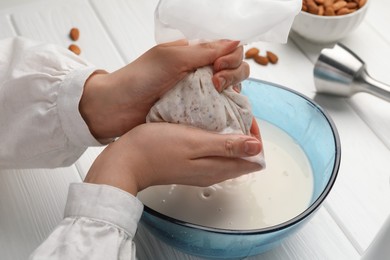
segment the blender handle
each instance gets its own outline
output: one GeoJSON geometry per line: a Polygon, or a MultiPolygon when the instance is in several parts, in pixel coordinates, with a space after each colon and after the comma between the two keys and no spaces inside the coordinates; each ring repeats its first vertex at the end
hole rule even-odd
{"type": "Polygon", "coordinates": [[[365,85],[366,87],[360,89],[365,92],[369,93],[385,100],[390,102],[390,85],[381,82],[376,80],[369,75],[365,69],[359,76],[357,80],[360,83],[365,85]]]}

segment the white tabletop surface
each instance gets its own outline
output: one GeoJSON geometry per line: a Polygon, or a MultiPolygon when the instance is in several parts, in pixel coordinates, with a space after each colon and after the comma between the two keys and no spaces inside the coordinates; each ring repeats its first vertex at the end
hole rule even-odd
{"type": "MultiPolygon", "coordinates": [[[[313,80],[313,65],[322,49],[334,44],[313,44],[292,33],[287,44],[254,43],[246,48],[254,46],[277,53],[279,57],[278,65],[262,67],[250,61],[251,77],[277,83],[296,90],[313,99],[329,112],[337,127],[341,139],[342,157],[338,179],[333,189],[323,205],[309,222],[296,234],[284,241],[282,245],[264,254],[248,259],[359,259],[373,240],[390,213],[390,104],[368,94],[358,94],[348,99],[316,95],[313,80]]],[[[130,62],[154,45],[153,30],[153,13],[157,0],[59,0],[42,2],[37,0],[0,0],[0,39],[17,35],[54,43],[67,47],[71,42],[68,37],[69,29],[74,26],[80,28],[81,36],[78,43],[82,50],[81,56],[102,68],[112,71],[130,62]]],[[[0,170],[0,258],[6,260],[25,259],[45,238],[62,218],[69,182],[80,182],[101,148],[91,148],[71,167],[52,170],[0,170]]],[[[341,41],[365,61],[370,75],[380,81],[390,83],[390,0],[372,0],[367,16],[358,29],[341,41]]],[[[136,238],[138,259],[200,259],[182,253],[166,245],[149,234],[144,228],[140,226],[136,238]]]]}

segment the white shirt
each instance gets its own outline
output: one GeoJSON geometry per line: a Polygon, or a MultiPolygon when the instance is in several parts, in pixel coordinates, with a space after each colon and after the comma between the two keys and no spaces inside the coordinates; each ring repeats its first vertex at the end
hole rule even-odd
{"type": "MultiPolygon", "coordinates": [[[[0,141],[0,168],[49,168],[67,166],[73,164],[89,146],[101,145],[91,134],[78,109],[79,103],[83,90],[84,83],[96,68],[71,52],[58,46],[34,42],[20,37],[0,41],[0,141]]],[[[81,183],[75,183],[70,185],[64,218],[49,237],[35,251],[29,259],[135,259],[135,246],[132,240],[144,207],[137,198],[126,192],[110,186],[81,183]]]]}

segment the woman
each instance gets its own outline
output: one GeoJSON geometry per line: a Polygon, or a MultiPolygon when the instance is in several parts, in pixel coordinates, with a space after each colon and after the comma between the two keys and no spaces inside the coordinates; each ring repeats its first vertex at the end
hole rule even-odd
{"type": "Polygon", "coordinates": [[[68,196],[64,219],[42,245],[31,255],[31,259],[135,259],[135,248],[133,239],[143,206],[135,197],[138,192],[149,186],[161,184],[182,184],[206,186],[260,169],[259,165],[239,158],[258,154],[262,148],[257,127],[252,125],[254,137],[242,135],[220,135],[181,125],[162,123],[144,124],[147,113],[159,98],[190,72],[199,67],[212,64],[215,72],[213,82],[219,92],[229,85],[237,84],[249,76],[249,66],[242,61],[243,50],[235,41],[220,41],[204,44],[190,45],[184,40],[156,46],[128,65],[112,73],[99,70],[87,62],[67,51],[53,45],[37,43],[23,38],[15,38],[0,41],[0,136],[3,143],[0,148],[0,168],[60,167],[74,163],[88,146],[109,144],[96,160],[89,171],[84,183],[71,184],[68,196]]]}

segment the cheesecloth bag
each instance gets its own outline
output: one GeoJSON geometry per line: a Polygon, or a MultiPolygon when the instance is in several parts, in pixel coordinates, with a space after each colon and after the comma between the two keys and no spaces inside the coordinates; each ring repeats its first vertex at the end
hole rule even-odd
{"type": "MultiPolygon", "coordinates": [[[[301,8],[301,0],[160,0],[155,11],[155,35],[157,43],[162,43],[186,38],[191,43],[211,41],[221,39],[238,40],[243,44],[259,41],[285,43],[294,18],[301,8]]],[[[168,92],[152,107],[146,119],[147,122],[167,122],[185,124],[220,133],[245,134],[249,135],[253,117],[248,99],[244,96],[234,91],[232,85],[220,93],[217,92],[212,82],[213,72],[211,66],[200,68],[191,73],[168,92]]],[[[264,154],[262,153],[255,156],[243,158],[265,167],[264,154]]]]}

